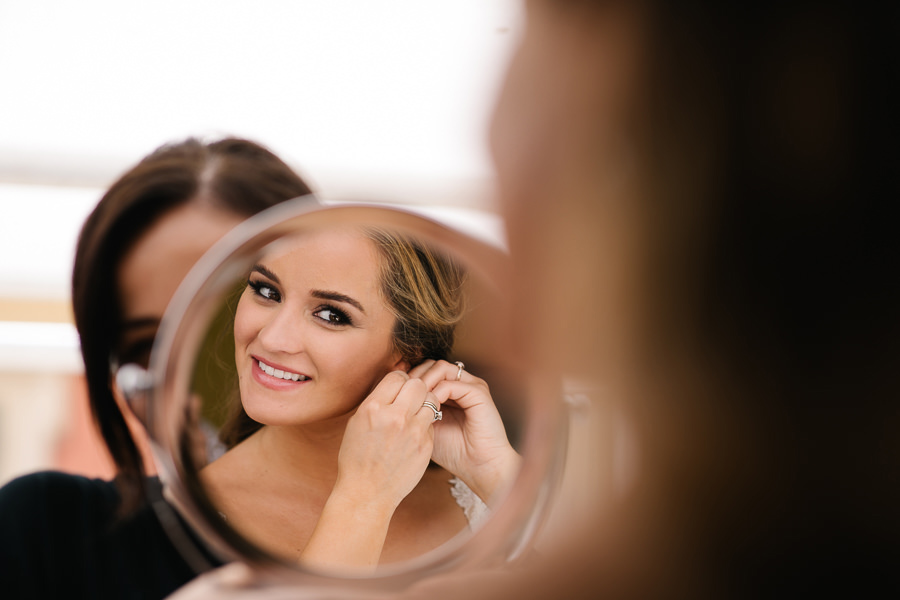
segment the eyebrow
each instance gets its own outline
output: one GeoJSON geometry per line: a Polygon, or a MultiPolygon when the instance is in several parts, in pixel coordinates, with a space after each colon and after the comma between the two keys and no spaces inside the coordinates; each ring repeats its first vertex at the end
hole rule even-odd
{"type": "Polygon", "coordinates": [[[344,294],[337,292],[325,290],[311,290],[310,293],[313,297],[326,300],[330,300],[344,303],[352,305],[365,315],[367,313],[359,302],[353,298],[344,294]]]}
{"type": "Polygon", "coordinates": [[[276,283],[281,284],[280,279],[270,270],[261,264],[255,264],[251,270],[251,272],[257,272],[270,279],[276,283]]]}

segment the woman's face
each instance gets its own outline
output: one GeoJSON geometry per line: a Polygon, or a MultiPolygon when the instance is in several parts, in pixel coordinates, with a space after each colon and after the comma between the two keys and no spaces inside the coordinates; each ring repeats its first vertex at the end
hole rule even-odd
{"type": "Polygon", "coordinates": [[[200,257],[219,239],[243,220],[241,216],[214,206],[207,201],[193,201],[167,212],[148,230],[144,232],[126,253],[118,266],[119,301],[122,312],[121,337],[117,354],[121,364],[132,362],[147,365],[151,348],[162,316],[177,287],[200,257]]]}
{"type": "Polygon", "coordinates": [[[393,347],[394,316],[390,312],[380,290],[380,260],[374,244],[360,233],[349,228],[315,233],[286,241],[265,256],[252,270],[237,307],[234,326],[237,370],[243,408],[251,418],[266,425],[299,425],[322,422],[348,416],[387,372],[409,367],[393,347]]]}

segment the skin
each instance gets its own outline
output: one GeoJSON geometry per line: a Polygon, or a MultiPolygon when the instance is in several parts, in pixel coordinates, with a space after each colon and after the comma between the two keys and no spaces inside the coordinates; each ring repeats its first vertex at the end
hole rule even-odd
{"type": "Polygon", "coordinates": [[[145,364],[163,314],[177,287],[200,257],[218,240],[243,220],[240,216],[216,207],[207,198],[199,197],[164,214],[150,229],[143,233],[123,257],[117,271],[122,315],[122,362],[137,361],[145,364]]]}
{"type": "Polygon", "coordinates": [[[516,258],[514,284],[518,320],[537,324],[529,338],[531,360],[564,371],[589,387],[602,383],[602,393],[594,394],[582,427],[573,431],[553,545],[533,575],[515,583],[498,577],[484,583],[482,597],[598,596],[604,593],[584,591],[602,579],[609,597],[624,589],[650,598],[658,581],[671,581],[690,571],[689,559],[672,552],[671,494],[656,488],[659,472],[672,472],[691,440],[671,444],[670,433],[684,417],[673,407],[649,406],[652,396],[673,397],[675,380],[660,367],[691,373],[683,364],[647,367],[647,342],[655,348],[663,329],[648,320],[648,303],[661,294],[652,288],[648,251],[654,243],[650,226],[656,216],[647,213],[639,161],[640,142],[648,42],[646,23],[638,5],[623,3],[569,9],[549,1],[528,1],[527,28],[508,70],[492,119],[490,139],[500,198],[509,228],[510,246],[516,258]],[[610,445],[609,414],[628,424],[636,436],[639,481],[624,489],[615,482],[610,445]],[[559,290],[573,290],[565,296],[567,314],[578,316],[572,319],[543,319],[538,316],[553,313],[560,300],[559,290]],[[665,457],[664,465],[650,464],[651,455],[665,457]],[[592,498],[594,502],[579,506],[579,498],[592,498]],[[532,243],[537,234],[551,243],[532,243]],[[669,383],[667,389],[653,389],[662,382],[669,383]]]}
{"type": "Polygon", "coordinates": [[[271,426],[307,426],[314,424],[322,431],[343,430],[350,413],[390,370],[408,370],[409,366],[392,347],[391,338],[394,318],[381,298],[377,276],[379,266],[375,248],[363,237],[346,231],[303,237],[284,251],[270,253],[249,277],[250,282],[239,301],[235,318],[236,362],[243,406],[250,417],[271,426]],[[307,381],[290,382],[267,375],[259,367],[258,361],[307,376],[307,381]],[[347,301],[331,300],[321,297],[326,293],[337,292],[347,297],[347,301]]]}
{"type": "MultiPolygon", "coordinates": [[[[163,214],[156,223],[141,235],[122,258],[117,271],[120,307],[122,312],[121,338],[117,353],[120,364],[135,363],[147,367],[150,352],[165,310],[179,285],[200,257],[222,237],[241,222],[244,217],[218,207],[208,197],[201,195],[163,214]]],[[[140,424],[145,418],[143,405],[129,405],[113,379],[111,383],[112,392],[122,411],[133,435],[145,458],[144,462],[150,474],[155,472],[144,429],[140,424]]]]}
{"type": "Polygon", "coordinates": [[[434,449],[433,412],[422,404],[427,399],[440,407],[441,401],[428,387],[438,385],[434,371],[428,383],[416,376],[428,367],[406,374],[409,364],[393,349],[392,334],[395,321],[380,293],[379,258],[373,244],[355,230],[338,230],[311,234],[267,255],[253,273],[237,307],[235,322],[236,361],[246,413],[266,426],[203,470],[202,476],[229,522],[260,546],[281,556],[322,568],[371,568],[378,563],[408,559],[439,546],[465,528],[465,517],[449,493],[450,474],[442,469],[426,469],[434,449]],[[259,368],[258,360],[309,379],[295,382],[268,376],[259,368]],[[323,299],[338,294],[344,299],[323,299]]]}
{"type": "Polygon", "coordinates": [[[522,459],[509,444],[506,433],[485,381],[464,370],[460,372],[457,365],[442,361],[427,360],[410,371],[410,376],[421,379],[434,396],[443,410],[443,420],[434,427],[434,446],[432,460],[460,478],[492,508],[502,499],[502,492],[515,481],[522,459]]]}
{"type": "Polygon", "coordinates": [[[633,199],[639,191],[633,158],[635,128],[639,118],[640,78],[644,33],[638,12],[617,2],[601,8],[568,8],[543,0],[527,2],[527,26],[510,64],[496,104],[490,128],[490,146],[496,174],[498,194],[508,226],[510,246],[515,258],[514,296],[518,322],[530,322],[532,361],[580,377],[603,379],[606,385],[624,369],[621,359],[634,343],[631,328],[640,318],[642,293],[635,275],[645,241],[641,236],[643,217],[633,199]],[[557,313],[561,297],[565,299],[567,318],[542,318],[557,313]],[[551,243],[533,243],[536,233],[551,243]]]}

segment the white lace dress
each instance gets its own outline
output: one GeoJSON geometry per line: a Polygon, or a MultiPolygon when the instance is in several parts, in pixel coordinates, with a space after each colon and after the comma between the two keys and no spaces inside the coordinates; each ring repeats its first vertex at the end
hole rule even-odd
{"type": "Polygon", "coordinates": [[[470,530],[476,530],[489,514],[487,505],[461,480],[454,477],[449,480],[451,487],[451,494],[463,511],[468,521],[470,530]]]}

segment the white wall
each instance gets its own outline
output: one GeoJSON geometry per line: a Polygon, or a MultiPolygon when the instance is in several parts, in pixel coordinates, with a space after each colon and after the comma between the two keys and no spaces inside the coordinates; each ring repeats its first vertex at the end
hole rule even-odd
{"type": "Polygon", "coordinates": [[[518,0],[270,0],[256,4],[240,0],[163,0],[124,2],[116,0],[1,0],[0,5],[0,237],[0,483],[11,473],[51,466],[53,441],[71,406],[64,378],[79,370],[77,345],[71,325],[9,325],[2,301],[66,303],[76,234],[105,187],[123,170],[162,143],[192,135],[242,135],[270,146],[327,197],[366,199],[444,207],[433,210],[460,225],[468,220],[482,237],[499,237],[502,226],[489,216],[471,218],[464,208],[491,210],[490,165],[485,144],[486,123],[500,78],[522,22],[518,0]]]}

